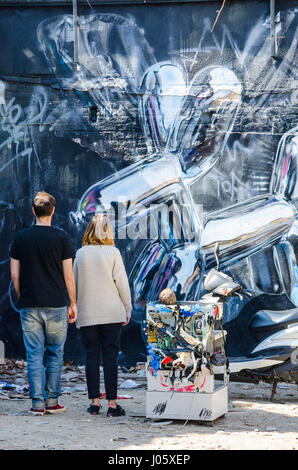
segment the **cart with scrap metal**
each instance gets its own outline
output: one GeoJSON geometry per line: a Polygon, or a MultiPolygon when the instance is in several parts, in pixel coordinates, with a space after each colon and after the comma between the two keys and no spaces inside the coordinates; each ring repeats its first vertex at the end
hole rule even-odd
{"type": "Polygon", "coordinates": [[[146,418],[163,419],[180,419],[204,421],[210,423],[226,413],[228,409],[228,362],[225,352],[225,332],[221,325],[223,306],[221,299],[208,294],[197,302],[178,302],[173,305],[166,305],[159,302],[151,302],[147,304],[146,315],[146,332],[148,348],[147,373],[146,418]],[[216,367],[222,370],[222,380],[215,380],[214,371],[216,367]]]}

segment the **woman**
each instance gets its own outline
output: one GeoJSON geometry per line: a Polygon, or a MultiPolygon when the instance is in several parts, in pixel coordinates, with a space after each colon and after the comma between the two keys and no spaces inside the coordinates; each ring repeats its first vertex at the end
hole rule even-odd
{"type": "Polygon", "coordinates": [[[98,214],[93,217],[83,237],[83,246],[77,251],[74,266],[77,288],[77,306],[78,310],[77,327],[81,329],[83,343],[86,353],[86,374],[88,395],[92,402],[87,411],[91,414],[97,415],[101,407],[100,402],[99,372],[100,362],[100,350],[102,354],[106,397],[108,401],[108,407],[107,416],[118,416],[125,415],[125,411],[116,402],[117,395],[118,361],[121,327],[130,321],[131,311],[131,300],[129,284],[120,252],[114,245],[114,238],[112,226],[106,214],[98,214]]]}

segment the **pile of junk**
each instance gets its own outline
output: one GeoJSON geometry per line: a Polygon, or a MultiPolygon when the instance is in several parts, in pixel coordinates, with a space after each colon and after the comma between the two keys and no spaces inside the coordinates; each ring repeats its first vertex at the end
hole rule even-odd
{"type": "Polygon", "coordinates": [[[225,274],[213,268],[204,279],[204,288],[210,292],[206,294],[198,301],[176,301],[175,293],[169,288],[163,290],[159,296],[159,301],[147,303],[145,333],[148,346],[146,408],[146,417],[158,419],[162,418],[194,420],[211,422],[228,412],[228,396],[229,362],[226,352],[226,332],[222,327],[223,306],[228,297],[235,295],[240,295],[241,287],[225,274]]]}

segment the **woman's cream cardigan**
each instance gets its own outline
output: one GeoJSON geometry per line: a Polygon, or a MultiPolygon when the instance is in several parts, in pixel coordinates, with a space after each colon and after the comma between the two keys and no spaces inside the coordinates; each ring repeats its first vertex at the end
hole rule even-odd
{"type": "Polygon", "coordinates": [[[74,263],[74,272],[76,281],[77,293],[77,304],[78,312],[76,324],[77,328],[94,325],[101,324],[124,322],[130,317],[132,308],[130,290],[128,280],[122,258],[119,250],[115,246],[101,245],[85,245],[77,251],[74,263]]]}

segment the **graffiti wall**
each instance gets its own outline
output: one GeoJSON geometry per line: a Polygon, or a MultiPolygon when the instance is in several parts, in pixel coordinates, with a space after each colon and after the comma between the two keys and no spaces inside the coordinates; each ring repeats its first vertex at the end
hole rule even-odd
{"type": "MultiPolygon", "coordinates": [[[[297,27],[298,8],[295,1],[277,2],[275,21],[276,59],[271,58],[269,1],[228,1],[211,33],[220,2],[210,2],[139,5],[78,5],[78,62],[74,63],[74,35],[72,11],[69,6],[7,6],[0,2],[0,30],[2,49],[0,61],[0,339],[4,341],[8,358],[24,356],[18,308],[10,280],[8,251],[15,232],[33,223],[31,197],[39,190],[46,190],[56,196],[57,204],[53,224],[67,231],[78,249],[88,222],[95,212],[108,211],[113,219],[117,245],[122,253],[130,282],[133,305],[132,320],[122,333],[121,360],[125,365],[144,360],[145,349],[142,330],[146,301],[157,299],[162,288],[171,287],[180,300],[196,300],[204,293],[203,276],[215,265],[214,246],[218,241],[220,267],[244,287],[243,299],[229,300],[225,307],[224,319],[226,330],[252,303],[267,308],[284,310],[298,306],[297,229],[296,214],[298,198],[297,27]]],[[[65,351],[67,358],[80,361],[83,355],[79,331],[71,325],[65,351]]],[[[239,341],[229,341],[229,355],[242,355],[244,345],[239,341]]]]}

